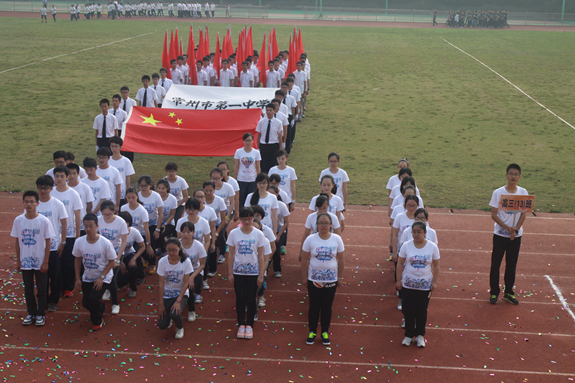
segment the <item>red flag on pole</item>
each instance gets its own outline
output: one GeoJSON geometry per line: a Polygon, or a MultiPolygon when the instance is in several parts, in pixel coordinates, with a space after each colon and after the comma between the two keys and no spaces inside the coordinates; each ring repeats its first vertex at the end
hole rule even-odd
{"type": "Polygon", "coordinates": [[[193,24],[190,28],[189,40],[188,45],[188,52],[187,50],[188,58],[189,74],[192,85],[197,85],[197,76],[195,58],[195,43],[193,33],[193,24]]]}
{"type": "Polygon", "coordinates": [[[250,56],[252,56],[253,58],[254,52],[253,47],[253,43],[252,30],[251,25],[247,36],[246,45],[245,57],[250,56]]]}
{"type": "Polygon", "coordinates": [[[243,145],[242,136],[247,132],[256,134],[255,129],[261,116],[261,108],[229,110],[164,109],[133,106],[123,134],[124,138],[123,148],[133,152],[164,155],[189,156],[233,156],[236,150],[243,145]]]}
{"type": "Polygon", "coordinates": [[[244,60],[245,60],[243,50],[242,48],[243,46],[242,40],[243,34],[244,33],[240,32],[239,37],[237,48],[237,56],[236,54],[238,72],[242,71],[241,70],[241,65],[244,60]]]}
{"type": "Polygon", "coordinates": [[[207,25],[206,25],[205,41],[204,44],[205,44],[204,49],[205,54],[207,57],[210,53],[209,32],[208,27],[207,25]]]}
{"type": "Polygon", "coordinates": [[[229,34],[227,43],[228,45],[227,49],[228,53],[228,57],[234,53],[234,49],[232,40],[231,31],[230,27],[228,27],[228,30],[229,34]]]}
{"type": "Polygon", "coordinates": [[[167,77],[171,79],[171,71],[168,69],[171,67],[170,62],[168,48],[168,43],[167,38],[168,40],[168,34],[167,30],[166,30],[162,55],[162,67],[166,69],[167,71],[167,77]]]}
{"type": "Polygon", "coordinates": [[[200,27],[199,36],[199,41],[197,50],[196,55],[196,61],[199,60],[201,61],[205,55],[204,48],[204,38],[203,31],[200,27]]]}
{"type": "Polygon", "coordinates": [[[299,62],[301,54],[305,53],[303,46],[302,36],[301,27],[299,30],[297,45],[297,51],[298,53],[296,58],[299,62]]]}
{"type": "Polygon", "coordinates": [[[273,29],[272,46],[273,51],[272,49],[271,59],[273,59],[279,55],[279,51],[276,34],[276,28],[274,27],[273,29]]]}
{"type": "MultiPolygon", "coordinates": [[[[261,51],[259,54],[260,56],[257,66],[257,67],[260,72],[260,76],[259,81],[262,83],[262,87],[266,87],[267,78],[266,73],[267,64],[266,57],[266,33],[264,33],[264,36],[261,51]]],[[[259,84],[256,86],[259,87],[259,84]]]]}
{"type": "Polygon", "coordinates": [[[183,40],[184,39],[180,38],[179,47],[179,55],[182,56],[183,54],[183,40]]]}
{"type": "Polygon", "coordinates": [[[228,52],[226,39],[228,38],[226,37],[224,37],[224,39],[222,42],[222,46],[221,59],[229,59],[227,58],[231,55],[228,52]]]}
{"type": "Polygon", "coordinates": [[[295,41],[290,39],[289,59],[288,64],[288,69],[286,72],[286,76],[293,73],[297,69],[296,66],[296,50],[295,45],[296,47],[295,41]]]}
{"type": "Polygon", "coordinates": [[[176,59],[177,57],[176,46],[176,42],[174,38],[174,37],[173,28],[171,31],[170,43],[169,52],[169,57],[170,63],[172,59],[176,59]]]}
{"type": "Polygon", "coordinates": [[[219,79],[220,75],[221,62],[220,61],[220,43],[219,32],[217,35],[216,43],[215,56],[214,60],[213,67],[216,72],[216,78],[219,79]]]}
{"type": "Polygon", "coordinates": [[[176,57],[173,58],[177,58],[178,55],[182,55],[181,54],[179,51],[179,46],[178,48],[179,43],[178,30],[176,26],[175,31],[175,45],[176,43],[175,49],[176,57]]]}

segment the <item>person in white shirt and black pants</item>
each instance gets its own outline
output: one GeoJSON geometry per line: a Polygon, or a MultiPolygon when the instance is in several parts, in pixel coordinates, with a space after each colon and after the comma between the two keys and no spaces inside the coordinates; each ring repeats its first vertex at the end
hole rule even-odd
{"type": "Polygon", "coordinates": [[[283,127],[281,121],[274,117],[275,107],[272,103],[266,105],[266,117],[261,119],[258,123],[256,128],[258,145],[261,156],[261,172],[268,174],[270,168],[277,165],[277,159],[276,155],[280,148],[280,144],[282,141],[283,127]]]}
{"type": "Polygon", "coordinates": [[[100,106],[102,113],[95,117],[93,128],[96,132],[95,133],[95,141],[97,149],[103,147],[109,147],[109,139],[117,134],[118,125],[116,117],[109,113],[108,114],[109,104],[109,100],[104,98],[100,102],[100,106]]]}

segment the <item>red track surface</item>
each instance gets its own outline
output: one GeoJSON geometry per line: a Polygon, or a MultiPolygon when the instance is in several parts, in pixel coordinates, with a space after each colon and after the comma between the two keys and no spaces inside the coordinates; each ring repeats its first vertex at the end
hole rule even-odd
{"type": "MultiPolygon", "coordinates": [[[[514,306],[502,301],[496,306],[487,302],[492,222],[488,213],[468,210],[451,212],[446,209],[430,209],[430,223],[438,232],[442,259],[440,283],[430,303],[426,349],[402,347],[401,313],[397,311],[391,262],[385,261],[389,234],[385,208],[349,207],[343,236],[346,246],[346,286],[338,289],[335,300],[331,347],[305,345],[307,316],[307,296],[301,289],[297,255],[306,212],[300,204],[292,217],[282,279],[268,278],[267,307],[260,312],[253,340],[237,340],[233,289],[220,275],[210,280],[211,290],[203,293],[204,301],[197,311],[200,317],[193,323],[185,322],[185,339],[176,342],[173,329],[162,331],[156,328],[157,276],[149,276],[135,299],[128,299],[126,289],[121,292],[121,313],[115,317],[105,313],[105,326],[97,334],[89,331],[88,313],[78,302],[79,294],[60,302],[58,312],[48,314],[45,328],[23,327],[20,322],[25,314],[21,276],[14,270],[13,241],[9,236],[12,221],[22,207],[20,194],[3,194],[0,199],[1,274],[3,278],[0,326],[3,336],[1,375],[7,381],[95,381],[101,378],[113,381],[126,377],[135,381],[159,381],[162,377],[187,381],[309,381],[357,381],[361,379],[401,382],[439,381],[499,381],[558,382],[575,380],[575,323],[562,306],[544,275],[549,275],[573,307],[575,288],[572,277],[573,215],[543,214],[528,217],[518,268],[517,290],[520,306],[514,306]]],[[[220,272],[227,270],[227,263],[220,267],[220,272]]]]}
{"type": "MultiPolygon", "coordinates": [[[[353,21],[337,20],[339,21],[320,20],[284,19],[267,18],[263,19],[259,18],[225,18],[217,17],[209,19],[194,19],[193,22],[204,23],[223,23],[246,24],[283,25],[316,26],[343,26],[366,27],[407,28],[417,28],[446,29],[444,25],[433,27],[430,23],[408,22],[387,22],[353,21]]],[[[527,25],[512,25],[511,29],[498,29],[498,31],[509,30],[538,31],[575,32],[575,27],[569,26],[549,26],[527,25]]],[[[37,18],[40,12],[16,12],[4,11],[0,13],[0,17],[16,17],[37,18]]],[[[192,19],[183,19],[164,17],[142,19],[148,21],[170,21],[175,22],[190,23],[192,19]]],[[[58,13],[56,19],[69,20],[69,14],[63,13],[58,13]]],[[[118,22],[141,20],[137,18],[129,19],[117,19],[118,22]]],[[[51,16],[49,13],[48,17],[51,22],[51,16]]],[[[82,16],[81,21],[86,21],[82,16]]]]}

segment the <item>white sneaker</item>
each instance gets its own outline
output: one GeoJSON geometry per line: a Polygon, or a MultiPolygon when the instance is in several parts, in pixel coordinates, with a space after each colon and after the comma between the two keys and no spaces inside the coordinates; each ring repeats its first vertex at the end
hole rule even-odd
{"type": "Polygon", "coordinates": [[[182,339],[184,335],[184,330],[182,327],[181,329],[177,329],[175,335],[175,339],[182,339]]]}
{"type": "Polygon", "coordinates": [[[201,303],[203,298],[202,297],[201,295],[196,295],[195,298],[195,303],[201,303]]]}
{"type": "Polygon", "coordinates": [[[210,273],[212,272],[208,273],[207,272],[207,277],[214,277],[215,275],[215,273],[210,273]]]}
{"type": "Polygon", "coordinates": [[[223,255],[219,255],[217,262],[219,264],[221,264],[225,262],[225,256],[223,255]]]}
{"type": "Polygon", "coordinates": [[[188,313],[188,322],[194,322],[196,319],[196,313],[193,311],[192,311],[188,313]]]}
{"type": "Polygon", "coordinates": [[[262,308],[266,306],[265,300],[266,302],[266,300],[264,296],[260,296],[262,297],[259,297],[258,302],[258,307],[262,308]]]}
{"type": "Polygon", "coordinates": [[[402,345],[406,346],[410,346],[413,340],[413,338],[409,337],[405,337],[403,341],[402,340],[402,345]]]}
{"type": "Polygon", "coordinates": [[[115,315],[119,314],[120,310],[120,306],[118,305],[112,305],[111,315],[115,315]]]}
{"type": "Polygon", "coordinates": [[[129,292],[129,297],[132,298],[136,297],[136,294],[137,292],[130,289],[129,292]]]}
{"type": "Polygon", "coordinates": [[[171,328],[173,324],[173,320],[170,320],[170,322],[167,328],[171,328]]]}
{"type": "Polygon", "coordinates": [[[202,288],[206,290],[210,288],[209,285],[205,279],[202,284],[202,288]]]}
{"type": "Polygon", "coordinates": [[[397,308],[398,311],[402,311],[402,299],[400,298],[398,303],[397,308]]]}
{"type": "Polygon", "coordinates": [[[425,336],[419,335],[416,337],[416,341],[417,347],[422,348],[426,347],[425,346],[425,341],[424,337],[425,336]]]}
{"type": "Polygon", "coordinates": [[[405,328],[405,318],[402,319],[401,328],[405,328]]]}
{"type": "Polygon", "coordinates": [[[109,290],[106,290],[103,295],[102,298],[104,300],[109,300],[111,298],[111,294],[109,290]]]}

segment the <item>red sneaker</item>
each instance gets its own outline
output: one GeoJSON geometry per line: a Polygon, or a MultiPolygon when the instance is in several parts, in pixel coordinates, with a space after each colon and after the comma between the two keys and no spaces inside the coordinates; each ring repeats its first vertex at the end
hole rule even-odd
{"type": "Polygon", "coordinates": [[[98,331],[102,328],[103,324],[103,320],[99,325],[93,325],[91,330],[94,332],[98,331]]]}
{"type": "Polygon", "coordinates": [[[73,291],[65,290],[63,296],[67,298],[70,297],[72,297],[74,295],[73,291]]]}

